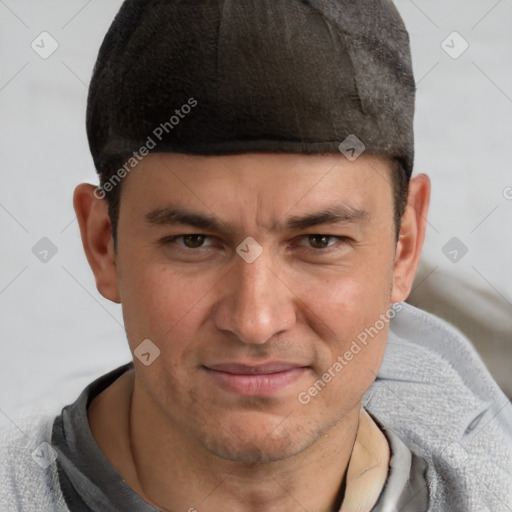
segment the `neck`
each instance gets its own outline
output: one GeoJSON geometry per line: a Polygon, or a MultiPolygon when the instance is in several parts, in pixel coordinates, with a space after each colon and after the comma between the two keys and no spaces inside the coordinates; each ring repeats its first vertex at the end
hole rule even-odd
{"type": "Polygon", "coordinates": [[[227,509],[242,512],[270,512],[286,510],[306,510],[310,512],[333,512],[352,452],[357,431],[360,407],[354,409],[305,450],[284,460],[269,462],[248,463],[222,458],[208,450],[195,439],[174,424],[135,383],[127,416],[127,431],[131,453],[130,467],[125,469],[123,476],[134,490],[155,507],[164,510],[223,512],[227,509]]]}

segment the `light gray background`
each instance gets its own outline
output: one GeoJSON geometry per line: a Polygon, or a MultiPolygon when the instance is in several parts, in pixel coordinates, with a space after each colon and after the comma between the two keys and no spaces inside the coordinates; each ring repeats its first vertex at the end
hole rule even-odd
{"type": "MultiPolygon", "coordinates": [[[[131,359],[124,334],[120,307],[100,297],[84,255],[72,206],[73,188],[82,181],[97,182],[86,139],[85,114],[87,87],[100,43],[122,1],[118,0],[0,0],[0,231],[2,235],[0,277],[0,425],[35,408],[53,410],[74,400],[81,389],[96,377],[131,359]],[[59,44],[58,50],[44,60],[30,46],[46,30],[59,44]],[[48,237],[59,251],[45,264],[32,253],[32,248],[42,237],[48,237]]],[[[473,339],[503,387],[512,386],[512,352],[512,224],[512,192],[510,149],[512,145],[512,0],[397,0],[397,4],[411,35],[414,68],[418,87],[416,119],[416,172],[425,172],[431,176],[433,191],[427,239],[412,301],[448,315],[455,308],[461,329],[476,318],[485,328],[471,327],[473,339]],[[466,255],[454,264],[441,250],[455,236],[469,249],[466,255]],[[457,31],[470,46],[457,60],[449,56],[442,47],[443,40],[453,54],[462,48],[452,32],[457,31]]]]}

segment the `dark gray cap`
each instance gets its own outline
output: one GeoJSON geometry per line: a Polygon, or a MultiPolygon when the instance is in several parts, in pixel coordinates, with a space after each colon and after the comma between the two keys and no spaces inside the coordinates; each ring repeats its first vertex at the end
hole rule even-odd
{"type": "Polygon", "coordinates": [[[362,142],[366,153],[400,159],[409,177],[412,171],[414,154],[413,124],[415,89],[408,35],[402,20],[391,0],[125,0],[101,46],[90,85],[87,110],[87,130],[90,147],[96,168],[100,174],[115,162],[146,151],[214,155],[253,152],[338,153],[340,144],[352,135],[362,142]]]}

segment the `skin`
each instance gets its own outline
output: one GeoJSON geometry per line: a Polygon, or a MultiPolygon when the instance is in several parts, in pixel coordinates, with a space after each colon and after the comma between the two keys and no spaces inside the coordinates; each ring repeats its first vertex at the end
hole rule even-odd
{"type": "Polygon", "coordinates": [[[362,398],[376,377],[385,350],[388,324],[305,406],[297,400],[299,393],[308,390],[366,328],[374,325],[393,303],[405,300],[410,291],[424,239],[431,184],[426,174],[412,177],[398,244],[395,235],[391,170],[386,159],[363,155],[351,163],[341,155],[251,154],[220,156],[149,154],[123,181],[116,253],[105,201],[94,198],[94,185],[82,184],[75,189],[74,202],[86,254],[102,296],[122,305],[131,353],[147,338],[160,349],[160,356],[147,366],[134,356],[135,370],[124,375],[97,397],[88,408],[89,422],[97,443],[121,475],[140,496],[161,510],[258,511],[307,510],[311,512],[331,511],[345,474],[356,434],[362,398]],[[245,397],[221,386],[210,366],[230,362],[254,365],[276,360],[296,363],[300,368],[294,381],[274,393],[245,397]],[[210,216],[233,225],[227,230],[202,229],[195,226],[149,223],[146,215],[170,205],[210,216]],[[341,205],[367,212],[364,216],[346,222],[316,225],[308,228],[285,228],[286,219],[341,205]],[[251,264],[240,257],[235,248],[250,235],[264,250],[251,264]],[[197,233],[206,238],[172,238],[197,233]]]}

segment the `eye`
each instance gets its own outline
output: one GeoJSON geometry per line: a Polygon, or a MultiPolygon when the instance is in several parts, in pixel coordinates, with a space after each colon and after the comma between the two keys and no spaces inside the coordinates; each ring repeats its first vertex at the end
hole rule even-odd
{"type": "MultiPolygon", "coordinates": [[[[162,239],[162,245],[175,244],[184,249],[198,249],[210,247],[214,245],[210,236],[195,233],[197,234],[188,234],[172,236],[162,239]],[[209,239],[209,243],[205,244],[209,239]]],[[[332,247],[334,249],[336,245],[349,243],[348,238],[343,236],[338,236],[319,234],[312,234],[301,237],[301,243],[298,244],[303,247],[309,247],[314,251],[318,251],[328,249],[332,247]],[[306,244],[303,243],[305,240],[306,244]]]]}
{"type": "Polygon", "coordinates": [[[209,247],[211,245],[203,245],[206,239],[211,238],[206,235],[200,234],[186,234],[184,235],[179,235],[165,238],[163,241],[164,244],[175,243],[180,246],[190,249],[196,249],[204,247],[209,247]],[[179,244],[178,240],[183,241],[179,244]]]}
{"type": "Polygon", "coordinates": [[[348,243],[348,238],[341,236],[337,236],[318,234],[311,234],[306,236],[302,239],[307,241],[313,249],[317,250],[326,249],[336,244],[334,243],[329,243],[330,239],[332,241],[339,240],[342,245],[348,243]]]}

